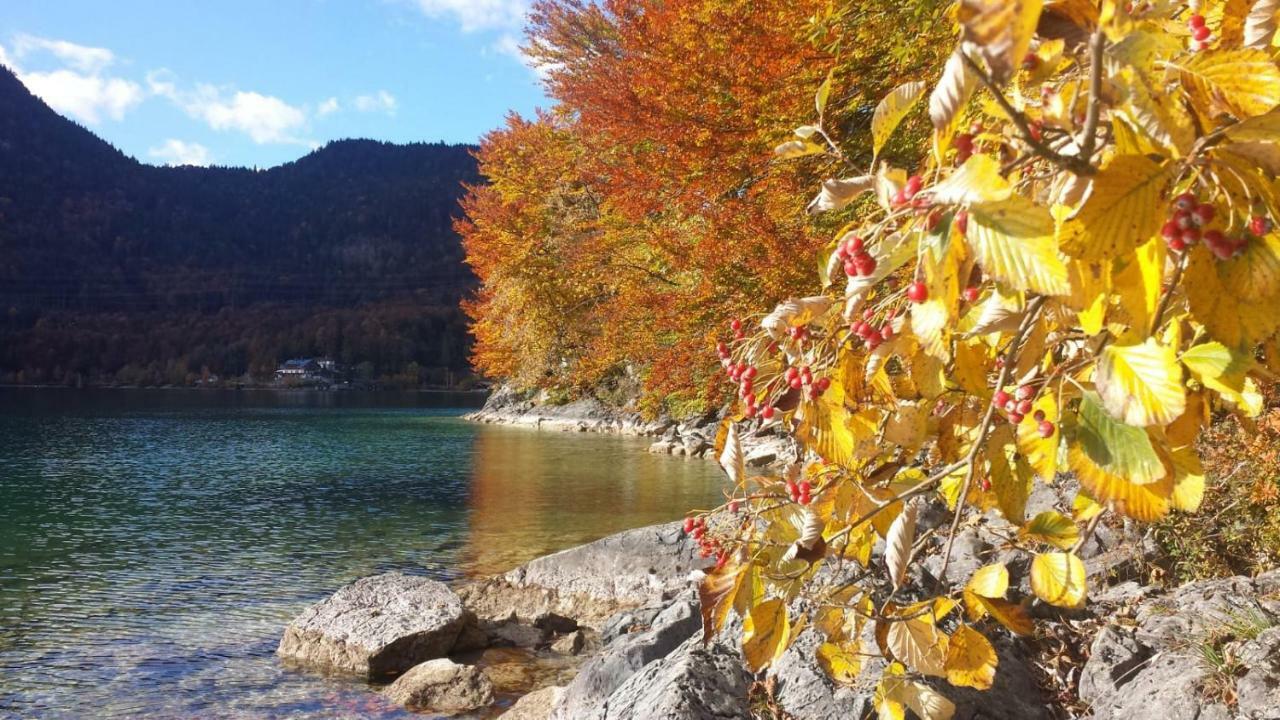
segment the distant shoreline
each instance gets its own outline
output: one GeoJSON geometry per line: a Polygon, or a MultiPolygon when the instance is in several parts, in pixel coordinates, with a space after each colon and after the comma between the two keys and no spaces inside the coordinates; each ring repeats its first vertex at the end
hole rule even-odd
{"type": "Polygon", "coordinates": [[[81,391],[92,390],[135,390],[158,391],[270,391],[288,393],[335,393],[360,392],[410,394],[458,394],[486,396],[492,392],[492,388],[476,389],[421,388],[360,387],[325,388],[309,387],[285,387],[265,385],[219,386],[184,386],[88,385],[76,387],[59,384],[30,384],[0,383],[0,389],[29,389],[81,391]]]}

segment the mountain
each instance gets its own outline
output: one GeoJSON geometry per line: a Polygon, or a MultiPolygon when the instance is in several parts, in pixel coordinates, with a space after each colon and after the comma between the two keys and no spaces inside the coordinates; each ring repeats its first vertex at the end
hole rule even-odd
{"type": "Polygon", "coordinates": [[[285,357],[329,355],[365,376],[407,384],[436,383],[467,373],[468,336],[457,302],[474,284],[452,225],[464,184],[479,182],[471,146],[436,144],[397,145],[367,140],[335,141],[294,162],[262,171],[239,168],[154,167],[137,162],[36,99],[9,70],[0,67],[0,382],[188,384],[205,375],[266,377],[285,357]]]}

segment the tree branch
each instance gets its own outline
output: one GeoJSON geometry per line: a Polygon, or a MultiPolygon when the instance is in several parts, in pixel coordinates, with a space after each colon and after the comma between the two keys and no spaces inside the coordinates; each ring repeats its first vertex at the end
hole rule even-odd
{"type": "Polygon", "coordinates": [[[1105,35],[1100,27],[1094,31],[1090,41],[1090,73],[1089,96],[1083,139],[1080,144],[1081,151],[1079,156],[1091,165],[1092,156],[1095,148],[1097,128],[1100,116],[1102,73],[1103,64],[1102,57],[1105,44],[1105,35]]]}

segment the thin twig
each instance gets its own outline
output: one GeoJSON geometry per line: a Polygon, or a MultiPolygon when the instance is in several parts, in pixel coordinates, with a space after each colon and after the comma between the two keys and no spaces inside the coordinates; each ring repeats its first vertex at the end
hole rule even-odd
{"type": "Polygon", "coordinates": [[[1100,116],[1101,101],[1100,97],[1102,81],[1102,58],[1105,41],[1105,36],[1100,26],[1093,34],[1090,43],[1090,77],[1089,94],[1084,133],[1080,146],[1081,150],[1080,157],[1084,159],[1086,163],[1091,163],[1096,141],[1096,134],[1100,116]]]}

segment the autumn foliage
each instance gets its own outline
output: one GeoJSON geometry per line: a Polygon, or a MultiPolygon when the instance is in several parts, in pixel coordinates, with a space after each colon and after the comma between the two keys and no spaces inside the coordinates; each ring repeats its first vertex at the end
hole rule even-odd
{"type": "MultiPolygon", "coordinates": [[[[834,10],[826,0],[698,0],[686,2],[548,0],[535,4],[529,34],[529,55],[546,70],[548,91],[558,104],[535,118],[515,118],[485,138],[478,156],[488,183],[471,188],[460,227],[469,261],[483,285],[467,309],[474,321],[474,362],[481,372],[526,386],[585,390],[622,375],[640,379],[652,410],[669,401],[687,407],[724,400],[715,359],[704,352],[716,328],[745,305],[782,300],[811,278],[814,257],[838,221],[807,216],[808,190],[824,175],[842,172],[847,161],[826,155],[782,163],[772,149],[787,137],[792,120],[812,107],[812,89],[833,69],[843,88],[833,100],[830,123],[850,138],[867,137],[871,110],[881,95],[903,80],[932,74],[945,56],[945,42],[918,42],[948,34],[944,3],[858,3],[834,10]],[[909,25],[919,31],[908,38],[897,31],[909,25]]],[[[893,152],[914,160],[921,153],[924,124],[918,117],[893,152]]]]}
{"type": "Polygon", "coordinates": [[[816,292],[783,300],[768,314],[741,316],[721,331],[720,360],[738,401],[718,440],[719,458],[735,488],[725,507],[690,518],[685,527],[718,562],[701,584],[705,634],[716,635],[733,611],[743,619],[742,652],[754,670],[768,669],[806,627],[820,634],[817,660],[837,683],[873,682],[879,717],[943,720],[954,713],[946,685],[988,689],[999,671],[993,634],[1034,635],[1031,603],[1043,614],[1082,607],[1090,590],[1081,550],[1102,520],[1112,514],[1145,523],[1199,508],[1206,486],[1196,444],[1217,412],[1248,426],[1264,407],[1260,384],[1275,380],[1280,322],[1280,73],[1275,0],[1123,3],[1082,0],[962,0],[953,7],[952,55],[928,82],[907,82],[886,93],[872,115],[868,147],[834,123],[831,108],[844,80],[833,74],[817,86],[814,108],[775,153],[801,162],[818,156],[857,170],[814,185],[813,205],[843,221],[819,256],[816,292]],[[741,438],[758,425],[773,425],[794,439],[794,462],[778,475],[751,475],[745,466],[741,438]],[[963,577],[949,571],[954,538],[970,526],[1000,540],[1000,559],[963,577]],[[931,151],[906,168],[883,156],[904,118],[929,115],[931,151]],[[1072,473],[1080,489],[1064,506],[1030,515],[1027,502],[1037,485],[1055,483],[1062,472],[1072,473]]]}

